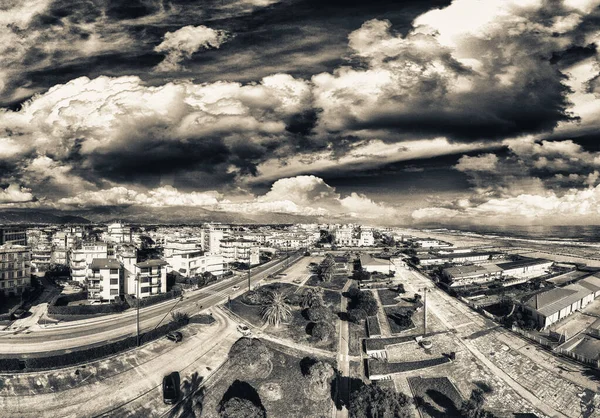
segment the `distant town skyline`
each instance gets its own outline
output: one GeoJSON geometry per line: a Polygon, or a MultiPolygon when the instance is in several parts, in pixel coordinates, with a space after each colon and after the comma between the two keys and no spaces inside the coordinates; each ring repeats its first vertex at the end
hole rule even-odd
{"type": "Polygon", "coordinates": [[[27,0],[6,5],[0,18],[0,108],[0,209],[51,210],[66,212],[144,210],[176,208],[253,217],[267,222],[277,215],[383,224],[407,225],[444,224],[600,224],[600,97],[598,52],[600,0],[566,0],[561,2],[496,0],[329,2],[310,0],[218,0],[195,3],[184,1],[78,2],[70,4],[57,0],[27,0]]]}

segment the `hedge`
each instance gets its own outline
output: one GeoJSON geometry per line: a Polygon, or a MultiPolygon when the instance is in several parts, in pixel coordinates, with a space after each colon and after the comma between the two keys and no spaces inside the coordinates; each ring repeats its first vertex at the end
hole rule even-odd
{"type": "Polygon", "coordinates": [[[176,290],[174,289],[167,292],[151,296],[141,299],[137,299],[129,295],[125,295],[125,299],[129,306],[136,309],[138,302],[140,308],[149,306],[166,301],[167,300],[176,298],[181,296],[182,294],[181,290],[176,290]]]}
{"type": "Polygon", "coordinates": [[[74,294],[59,296],[48,307],[48,315],[83,315],[106,314],[119,313],[129,308],[128,302],[120,302],[107,304],[89,305],[84,305],[66,306],[67,303],[87,299],[86,293],[82,292],[74,294]]]}
{"type": "MultiPolygon", "coordinates": [[[[24,372],[36,371],[67,367],[98,360],[133,348],[137,346],[137,336],[131,336],[124,339],[99,346],[63,354],[34,358],[28,358],[24,360],[25,366],[24,372]]],[[[170,322],[141,335],[140,343],[144,344],[157,339],[172,331],[179,329],[186,324],[179,322],[170,322]]],[[[21,371],[19,365],[19,359],[0,359],[0,372],[10,372],[21,371]]]]}

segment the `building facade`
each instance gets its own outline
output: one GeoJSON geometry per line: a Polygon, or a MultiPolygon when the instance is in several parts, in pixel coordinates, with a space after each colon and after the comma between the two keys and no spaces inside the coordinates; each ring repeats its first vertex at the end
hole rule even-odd
{"type": "Polygon", "coordinates": [[[31,255],[31,249],[25,246],[6,244],[0,247],[0,292],[7,296],[21,295],[25,290],[31,286],[31,269],[30,265],[31,255]]]}

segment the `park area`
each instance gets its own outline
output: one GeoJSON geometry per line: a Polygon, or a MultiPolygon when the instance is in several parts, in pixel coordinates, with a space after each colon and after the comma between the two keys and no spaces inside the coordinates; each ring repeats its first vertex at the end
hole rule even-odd
{"type": "Polygon", "coordinates": [[[435,377],[425,378],[418,376],[407,379],[416,404],[419,408],[423,418],[439,418],[460,416],[460,410],[463,399],[461,395],[449,378],[445,377],[435,377]]]}
{"type": "Polygon", "coordinates": [[[336,326],[337,314],[340,308],[341,296],[339,292],[310,287],[301,287],[287,283],[272,283],[242,294],[226,305],[232,312],[270,335],[302,344],[331,351],[336,351],[338,342],[338,331],[336,326]],[[275,322],[270,322],[265,315],[265,311],[276,309],[283,315],[275,322]]]}
{"type": "Polygon", "coordinates": [[[241,338],[232,348],[229,359],[218,373],[218,377],[206,386],[202,408],[202,416],[209,418],[221,418],[220,412],[229,405],[235,406],[240,414],[234,416],[257,416],[249,414],[256,411],[263,411],[267,417],[282,417],[297,418],[330,416],[333,406],[333,399],[335,395],[334,378],[334,369],[331,363],[317,357],[309,357],[292,349],[274,343],[253,339],[241,338]]]}

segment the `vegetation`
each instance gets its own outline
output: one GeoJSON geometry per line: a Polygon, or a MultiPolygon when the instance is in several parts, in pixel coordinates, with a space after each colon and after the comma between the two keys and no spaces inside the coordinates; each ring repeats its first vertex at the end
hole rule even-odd
{"type": "Polygon", "coordinates": [[[330,309],[324,306],[320,305],[316,305],[306,310],[306,314],[308,319],[313,322],[328,321],[332,321],[332,313],[330,309]]]}
{"type": "Polygon", "coordinates": [[[282,323],[289,321],[291,317],[291,308],[287,303],[283,294],[278,292],[272,292],[266,306],[262,309],[262,317],[264,322],[277,327],[282,323]]]}
{"type": "Polygon", "coordinates": [[[309,288],[303,293],[300,306],[303,308],[310,308],[316,306],[323,306],[323,293],[322,289],[318,288],[309,288]]]}
{"type": "Polygon", "coordinates": [[[349,309],[347,312],[347,320],[356,324],[360,323],[360,322],[368,317],[367,313],[363,309],[357,308],[353,308],[355,309],[349,309]]]}
{"type": "Polygon", "coordinates": [[[410,400],[404,393],[398,393],[394,390],[373,385],[365,385],[352,393],[349,408],[349,418],[407,418],[412,416],[410,409],[410,400]]]}
{"type": "Polygon", "coordinates": [[[173,311],[175,312],[171,312],[172,321],[178,323],[182,324],[184,325],[189,323],[190,321],[190,317],[188,313],[187,312],[177,311],[173,311]]]}
{"type": "Polygon", "coordinates": [[[361,291],[355,288],[351,288],[348,292],[348,296],[349,296],[351,300],[349,306],[349,310],[356,309],[361,309],[365,311],[368,316],[372,316],[377,314],[378,308],[378,304],[373,294],[369,291],[361,291]]]}
{"type": "Polygon", "coordinates": [[[335,332],[334,326],[329,322],[320,321],[315,324],[312,328],[311,333],[312,336],[319,341],[328,341],[335,332]]]}
{"type": "Polygon", "coordinates": [[[315,392],[322,393],[326,393],[330,391],[331,383],[335,374],[333,367],[327,362],[321,361],[317,361],[309,367],[307,376],[309,380],[311,387],[315,392]]]}
{"type": "Polygon", "coordinates": [[[223,404],[220,408],[219,413],[221,418],[266,418],[266,413],[264,409],[262,409],[247,399],[233,397],[223,404]]]}

